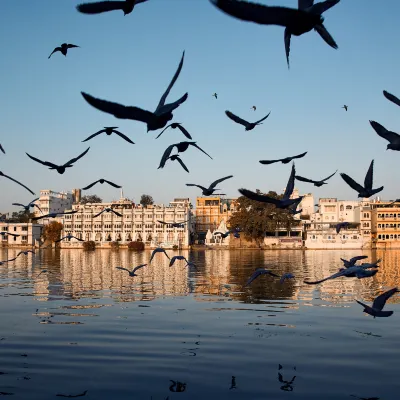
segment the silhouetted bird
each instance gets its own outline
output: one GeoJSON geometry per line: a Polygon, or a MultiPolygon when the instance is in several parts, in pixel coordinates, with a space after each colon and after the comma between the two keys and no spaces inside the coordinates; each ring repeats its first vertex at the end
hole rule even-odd
{"type": "Polygon", "coordinates": [[[244,126],[245,126],[245,130],[248,131],[253,129],[258,125],[262,124],[262,120],[263,122],[270,114],[270,113],[261,119],[253,123],[251,123],[237,116],[231,112],[227,110],[225,112],[228,117],[235,122],[244,126]]]}
{"type": "Polygon", "coordinates": [[[61,212],[57,212],[51,213],[37,217],[33,217],[32,220],[38,220],[44,218],[55,218],[59,215],[65,215],[74,214],[78,212],[78,210],[73,210],[75,211],[61,212]]]}
{"type": "Polygon", "coordinates": [[[339,234],[342,228],[349,226],[351,224],[348,222],[341,222],[337,224],[336,225],[336,230],[337,234],[339,234]]]}
{"type": "Polygon", "coordinates": [[[68,49],[73,48],[81,47],[73,44],[71,44],[63,43],[60,47],[56,47],[49,56],[48,59],[50,59],[50,58],[54,53],[59,51],[65,56],[67,55],[68,49]]]}
{"type": "Polygon", "coordinates": [[[6,153],[4,149],[0,143],[0,151],[2,151],[5,155],[6,153]]]}
{"type": "Polygon", "coordinates": [[[111,208],[107,207],[106,208],[102,210],[102,211],[92,217],[95,218],[99,216],[105,212],[109,213],[110,212],[111,212],[120,217],[122,217],[122,214],[118,213],[120,212],[117,212],[111,208]]]}
{"type": "Polygon", "coordinates": [[[256,106],[252,106],[251,108],[255,111],[256,111],[256,106]]]}
{"type": "Polygon", "coordinates": [[[36,254],[34,250],[28,250],[24,251],[21,251],[15,256],[18,257],[21,255],[29,255],[27,254],[32,253],[34,255],[36,254]]]}
{"type": "Polygon", "coordinates": [[[218,98],[217,93],[215,93],[211,96],[213,96],[217,99],[218,98]]]}
{"type": "MultiPolygon", "coordinates": [[[[195,186],[201,189],[202,189],[202,194],[205,196],[210,196],[217,190],[221,190],[215,188],[219,183],[225,180],[229,179],[233,177],[233,175],[232,175],[221,178],[215,181],[207,188],[204,187],[200,185],[194,184],[186,184],[186,186],[192,187],[190,186],[195,186]]],[[[218,194],[221,195],[223,194],[218,194]]]]}
{"type": "Polygon", "coordinates": [[[301,176],[296,175],[295,178],[296,179],[303,182],[312,183],[317,187],[320,187],[326,183],[325,181],[329,179],[335,175],[337,171],[336,169],[335,173],[332,174],[326,178],[319,181],[312,180],[301,176]]]}
{"type": "Polygon", "coordinates": [[[247,286],[257,278],[262,275],[266,275],[264,274],[270,275],[274,277],[278,277],[280,276],[272,272],[268,269],[262,268],[257,268],[248,280],[245,286],[247,286]]]}
{"type": "Polygon", "coordinates": [[[176,147],[179,153],[184,152],[190,147],[188,146],[194,146],[205,154],[210,158],[212,159],[212,157],[198,146],[195,142],[191,142],[186,141],[182,142],[179,142],[179,143],[168,146],[163,155],[159,165],[158,169],[164,167],[167,160],[167,159],[171,158],[170,155],[174,147],[176,147]]]}
{"type": "Polygon", "coordinates": [[[246,189],[239,189],[239,192],[244,196],[252,200],[255,200],[261,202],[274,204],[277,208],[284,209],[289,207],[296,203],[298,204],[304,196],[301,196],[295,199],[291,199],[290,197],[292,194],[294,189],[295,173],[295,167],[294,163],[293,163],[291,172],[284,195],[281,200],[277,199],[258,193],[256,193],[246,189]]]}
{"type": "Polygon", "coordinates": [[[229,230],[224,233],[220,231],[216,231],[212,234],[215,236],[219,236],[221,239],[226,238],[230,235],[231,231],[229,230]]]}
{"type": "Polygon", "coordinates": [[[120,119],[128,119],[140,121],[147,124],[147,131],[162,129],[173,117],[173,112],[181,104],[187,100],[188,92],[179,99],[173,103],[165,104],[166,99],[168,95],[179,75],[183,65],[185,51],[183,54],[181,60],[177,70],[168,87],[161,98],[155,111],[151,112],[137,107],[126,106],[116,103],[96,98],[86,93],[81,92],[82,95],[89,104],[103,112],[109,113],[120,119]]]}
{"type": "Polygon", "coordinates": [[[184,256],[179,255],[177,256],[173,256],[170,260],[169,267],[173,266],[175,262],[175,261],[180,260],[184,260],[186,263],[185,267],[186,266],[195,266],[194,263],[189,262],[184,256]]]}
{"type": "Polygon", "coordinates": [[[116,188],[122,188],[122,186],[120,186],[112,182],[105,179],[100,179],[81,189],[83,190],[87,190],[89,189],[98,183],[102,184],[105,183],[106,183],[116,188]]]}
{"type": "Polygon", "coordinates": [[[192,139],[191,135],[189,133],[181,124],[182,123],[171,123],[171,124],[164,128],[162,132],[156,137],[156,139],[161,136],[164,131],[170,127],[173,129],[174,129],[178,128],[188,139],[192,139]]]}
{"type": "Polygon", "coordinates": [[[33,195],[35,195],[35,193],[26,186],[24,185],[20,182],[9,176],[5,174],[1,171],[0,172],[0,177],[2,176],[8,179],[9,179],[14,182],[25,188],[27,190],[33,195]]]}
{"type": "Polygon", "coordinates": [[[189,173],[189,171],[187,167],[182,160],[178,154],[174,154],[176,155],[173,155],[167,158],[167,160],[170,159],[172,161],[178,161],[179,163],[185,171],[189,173]]]}
{"type": "Polygon", "coordinates": [[[400,151],[400,135],[394,132],[388,130],[380,124],[374,121],[369,120],[369,122],[377,134],[381,137],[387,140],[389,143],[386,150],[390,150],[389,149],[393,150],[400,151]]]}
{"type": "Polygon", "coordinates": [[[354,181],[351,177],[344,173],[340,174],[345,182],[353,189],[358,192],[358,197],[363,198],[368,198],[375,194],[376,194],[383,190],[384,186],[382,186],[376,189],[372,189],[373,183],[373,174],[374,160],[372,160],[369,168],[365,177],[364,183],[364,187],[354,181]]]}
{"type": "Polygon", "coordinates": [[[364,255],[360,255],[362,256],[357,256],[353,257],[349,260],[346,260],[342,258],[341,259],[343,262],[345,267],[347,268],[351,267],[355,265],[357,261],[368,258],[368,256],[364,255]]]}
{"type": "Polygon", "coordinates": [[[374,317],[388,317],[392,315],[394,311],[382,311],[385,305],[387,300],[395,294],[399,292],[400,292],[397,288],[393,288],[375,298],[371,307],[357,300],[356,301],[356,302],[364,307],[364,312],[374,317]]]}
{"type": "Polygon", "coordinates": [[[170,259],[170,258],[166,252],[165,249],[158,247],[155,249],[154,249],[151,255],[151,257],[149,262],[150,264],[152,260],[155,255],[155,254],[160,252],[165,254],[168,259],[170,259]]]}
{"type": "Polygon", "coordinates": [[[348,106],[346,105],[345,104],[342,108],[346,109],[344,110],[347,111],[348,110],[348,106]]]}
{"type": "Polygon", "coordinates": [[[29,212],[30,208],[36,207],[41,211],[42,211],[40,207],[36,204],[34,203],[40,198],[36,198],[29,203],[30,204],[24,205],[20,203],[12,203],[12,205],[23,207],[25,212],[29,212]]]}
{"type": "Polygon", "coordinates": [[[287,164],[293,160],[294,159],[300,158],[304,157],[307,153],[308,152],[305,152],[298,155],[290,157],[282,158],[283,159],[269,160],[260,160],[259,162],[262,164],[267,165],[272,164],[278,162],[282,162],[283,164],[287,164]]]}
{"type": "Polygon", "coordinates": [[[395,96],[392,94],[384,90],[383,93],[386,98],[390,101],[399,106],[400,106],[400,99],[395,96]]]}
{"type": "MultiPolygon", "coordinates": [[[[17,234],[14,234],[6,231],[2,231],[1,233],[0,231],[0,235],[4,237],[7,236],[19,237],[21,235],[17,234]]],[[[10,259],[9,261],[11,261],[10,259]]]]}
{"type": "Polygon", "coordinates": [[[66,239],[70,240],[74,238],[75,239],[78,241],[83,242],[84,240],[77,237],[71,234],[69,234],[55,241],[56,243],[59,242],[60,242],[66,239]]]}
{"type": "Polygon", "coordinates": [[[171,227],[180,228],[184,228],[184,224],[188,222],[189,222],[189,220],[181,222],[167,222],[159,220],[156,221],[158,222],[165,225],[170,225],[171,227]]]}
{"type": "Polygon", "coordinates": [[[243,1],[231,0],[210,0],[214,5],[224,12],[239,19],[265,25],[278,25],[286,27],[284,34],[285,47],[288,66],[289,68],[289,61],[290,43],[291,35],[299,36],[314,29],[317,31],[327,44],[336,49],[337,45],[332,37],[324,27],[322,14],[330,8],[337,4],[340,0],[329,0],[313,5],[313,1],[307,0],[299,0],[299,9],[287,8],[288,7],[267,6],[243,1]]]}
{"type": "Polygon", "coordinates": [[[121,267],[116,267],[116,269],[124,270],[128,272],[131,277],[137,276],[137,274],[135,272],[141,268],[142,268],[148,264],[142,264],[137,266],[131,271],[125,268],[121,267]]]}
{"type": "Polygon", "coordinates": [[[90,3],[85,3],[77,5],[77,10],[82,13],[87,14],[97,14],[110,11],[121,10],[124,12],[124,16],[131,13],[136,5],[143,2],[148,0],[126,0],[124,1],[105,1],[90,3]]]}
{"type": "Polygon", "coordinates": [[[116,130],[119,127],[103,127],[105,128],[95,133],[84,140],[81,142],[85,142],[89,140],[102,133],[107,133],[105,134],[110,135],[113,133],[117,134],[119,136],[125,140],[132,144],[136,144],[134,142],[130,140],[127,136],[116,130]]]}
{"type": "Polygon", "coordinates": [[[82,153],[77,157],[70,160],[66,163],[60,166],[50,162],[46,161],[44,162],[32,156],[27,153],[28,157],[37,162],[43,165],[48,166],[50,170],[54,170],[54,169],[60,174],[64,174],[64,173],[67,167],[68,168],[72,167],[75,162],[76,162],[81,158],[89,151],[90,147],[89,147],[82,153]]]}

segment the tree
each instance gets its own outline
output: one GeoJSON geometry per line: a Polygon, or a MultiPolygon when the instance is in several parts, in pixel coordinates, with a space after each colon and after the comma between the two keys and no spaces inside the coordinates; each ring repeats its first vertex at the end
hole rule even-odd
{"type": "MultiPolygon", "coordinates": [[[[275,232],[277,228],[286,228],[288,232],[297,222],[289,212],[288,210],[276,208],[273,204],[259,202],[249,199],[244,196],[240,196],[237,201],[238,205],[236,210],[232,215],[228,221],[228,225],[232,228],[239,227],[241,232],[247,240],[254,240],[260,245],[267,232],[275,232]]],[[[279,199],[283,196],[276,193],[276,192],[271,191],[267,193],[267,196],[279,199]]],[[[258,189],[257,193],[262,194],[258,189]]]]}
{"type": "Polygon", "coordinates": [[[63,224],[60,223],[55,221],[53,221],[48,224],[44,226],[43,232],[42,234],[44,241],[47,241],[54,242],[59,239],[60,239],[61,232],[63,229],[63,224]]]}
{"type": "Polygon", "coordinates": [[[148,207],[146,206],[150,205],[154,204],[154,200],[153,200],[152,196],[145,194],[144,194],[141,196],[140,203],[143,207],[148,207]]]}
{"type": "Polygon", "coordinates": [[[10,218],[18,223],[28,223],[30,219],[34,217],[34,213],[24,211],[21,211],[17,212],[13,212],[10,218]]]}
{"type": "Polygon", "coordinates": [[[87,195],[82,197],[80,202],[81,204],[92,203],[102,203],[102,199],[98,196],[94,194],[95,195],[87,195]]]}

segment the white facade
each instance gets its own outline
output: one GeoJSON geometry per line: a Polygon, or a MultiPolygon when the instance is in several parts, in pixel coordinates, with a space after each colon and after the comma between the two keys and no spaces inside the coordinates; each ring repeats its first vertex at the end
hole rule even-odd
{"type": "MultiPolygon", "coordinates": [[[[126,243],[133,241],[141,241],[149,243],[153,247],[162,247],[169,248],[175,245],[179,247],[187,247],[190,242],[194,224],[189,199],[176,199],[167,206],[161,205],[152,205],[145,207],[138,205],[127,199],[122,198],[118,201],[107,203],[74,204],[71,209],[80,211],[75,214],[62,216],[64,228],[62,232],[62,237],[71,234],[86,241],[94,241],[98,244],[106,242],[116,241],[126,243]],[[169,223],[190,221],[182,228],[173,228],[169,225],[158,223],[157,219],[169,223]],[[108,206],[124,216],[120,217],[111,212],[106,212],[95,218],[93,217],[108,206]]],[[[73,239],[69,241],[64,241],[59,244],[63,247],[77,246],[77,241],[73,239]]]]}
{"type": "Polygon", "coordinates": [[[318,211],[311,215],[311,222],[337,223],[346,221],[352,223],[360,223],[360,212],[361,202],[357,201],[337,200],[337,198],[320,198],[318,204],[318,211]]]}
{"type": "Polygon", "coordinates": [[[0,246],[25,246],[29,245],[34,246],[36,240],[40,240],[43,225],[38,224],[26,223],[0,223],[0,231],[20,235],[16,237],[9,235],[0,235],[0,246]]]}
{"type": "Polygon", "coordinates": [[[221,235],[214,235],[215,232],[219,232],[226,233],[228,230],[225,220],[222,220],[219,225],[217,229],[215,229],[212,233],[210,229],[209,231],[208,229],[205,240],[205,244],[211,246],[229,246],[232,234],[229,235],[225,238],[221,237],[221,235]]]}
{"type": "MultiPolygon", "coordinates": [[[[39,199],[35,202],[41,209],[44,215],[45,214],[60,212],[63,212],[68,209],[71,209],[72,205],[74,202],[74,197],[73,193],[61,192],[55,192],[51,190],[41,190],[39,199]]],[[[35,206],[34,211],[35,217],[42,215],[39,209],[38,210],[35,206]]]]}

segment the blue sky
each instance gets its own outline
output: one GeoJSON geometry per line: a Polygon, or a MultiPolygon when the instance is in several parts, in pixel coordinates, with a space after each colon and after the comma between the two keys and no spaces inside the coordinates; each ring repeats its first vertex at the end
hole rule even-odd
{"type": "MultiPolygon", "coordinates": [[[[259,160],[285,157],[309,151],[305,158],[296,161],[297,174],[320,180],[338,169],[362,183],[371,159],[375,158],[374,187],[385,185],[382,197],[388,199],[399,197],[397,171],[400,153],[386,150],[387,141],[376,135],[369,123],[372,118],[391,130],[400,132],[400,108],[382,97],[384,89],[400,97],[398,34],[399,0],[385,0],[385,7],[378,7],[376,1],[344,0],[324,14],[325,25],[338,44],[339,50],[332,49],[313,31],[292,39],[290,71],[286,65],[282,27],[258,25],[237,20],[219,11],[207,0],[149,0],[124,17],[121,11],[92,16],[80,14],[74,7],[81,1],[13,0],[3,6],[0,42],[2,51],[0,96],[1,120],[0,141],[8,154],[0,154],[0,170],[26,184],[38,194],[40,189],[65,190],[82,187],[102,177],[124,186],[124,195],[137,201],[142,193],[151,194],[157,203],[167,203],[174,197],[189,197],[194,200],[200,193],[196,188],[185,187],[185,183],[209,184],[216,179],[231,174],[235,176],[220,186],[229,197],[238,197],[238,188],[281,191],[286,185],[291,166],[279,163],[268,166],[259,164],[259,160]],[[146,125],[137,121],[119,120],[88,105],[81,96],[80,91],[105,99],[153,111],[176,70],[183,50],[186,54],[182,72],[168,99],[174,101],[188,91],[189,99],[174,112],[174,121],[182,123],[201,147],[212,156],[213,160],[193,148],[188,150],[181,156],[191,172],[187,174],[176,162],[167,163],[164,169],[157,169],[164,150],[170,144],[185,140],[178,130],[169,130],[156,140],[159,131],[146,133],[146,125]],[[62,175],[30,160],[25,152],[44,160],[63,163],[84,151],[89,146],[90,152],[62,175]],[[248,120],[256,120],[272,111],[264,124],[249,132],[226,117],[224,110],[229,110],[248,120]],[[80,141],[105,126],[117,126],[137,144],[131,145],[116,136],[101,135],[84,144],[80,141]],[[77,44],[82,48],[70,50],[66,58],[57,52],[48,60],[51,51],[63,42],[77,44]],[[344,104],[349,106],[348,113],[341,108],[344,104]],[[211,95],[218,92],[218,100],[211,95]]],[[[301,192],[313,192],[315,197],[337,197],[341,199],[356,199],[356,194],[337,173],[322,189],[298,181],[296,185],[301,192]]],[[[33,198],[28,192],[4,178],[0,178],[0,212],[13,211],[12,202],[28,202],[33,198]]],[[[99,184],[86,193],[97,193],[106,201],[119,198],[119,190],[99,184]]],[[[297,7],[297,0],[259,1],[264,4],[297,7]]]]}

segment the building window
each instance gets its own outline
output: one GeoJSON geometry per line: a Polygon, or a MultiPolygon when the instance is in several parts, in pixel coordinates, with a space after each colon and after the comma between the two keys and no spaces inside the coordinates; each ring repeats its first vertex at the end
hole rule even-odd
{"type": "Polygon", "coordinates": [[[346,210],[352,210],[352,206],[351,205],[347,205],[346,208],[346,210]]]}

